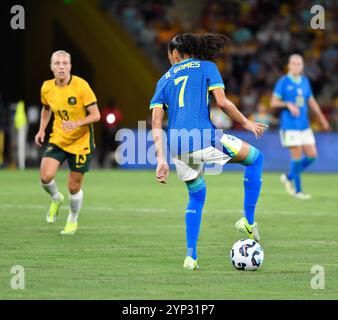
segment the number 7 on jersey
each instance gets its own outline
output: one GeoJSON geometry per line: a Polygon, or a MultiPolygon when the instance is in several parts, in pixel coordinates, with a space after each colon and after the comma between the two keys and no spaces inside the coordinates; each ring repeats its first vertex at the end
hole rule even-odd
{"type": "Polygon", "coordinates": [[[186,85],[188,78],[188,76],[183,76],[176,78],[174,81],[175,85],[177,85],[181,82],[183,81],[183,83],[180,90],[179,97],[179,107],[184,107],[184,93],[186,85]]]}

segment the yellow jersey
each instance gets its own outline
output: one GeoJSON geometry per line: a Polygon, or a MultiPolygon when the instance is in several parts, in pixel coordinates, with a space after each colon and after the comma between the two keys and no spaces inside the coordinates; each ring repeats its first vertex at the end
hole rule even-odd
{"type": "Polygon", "coordinates": [[[85,80],[76,76],[72,75],[67,85],[62,87],[56,85],[55,79],[48,80],[43,83],[41,90],[41,101],[44,106],[50,107],[54,115],[53,127],[49,142],[56,145],[65,151],[74,154],[90,154],[95,147],[93,125],[81,126],[69,132],[65,132],[62,128],[62,121],[77,121],[85,118],[87,114],[86,108],[96,103],[97,102],[96,97],[89,85],[85,80]]]}

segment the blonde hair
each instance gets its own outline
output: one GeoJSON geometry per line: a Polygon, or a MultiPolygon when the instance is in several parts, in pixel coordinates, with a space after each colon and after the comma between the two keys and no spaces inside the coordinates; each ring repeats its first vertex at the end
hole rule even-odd
{"type": "Polygon", "coordinates": [[[55,55],[62,54],[66,55],[69,59],[69,60],[71,64],[71,55],[69,53],[64,50],[56,50],[58,51],[53,52],[51,56],[51,62],[52,64],[52,59],[55,55]]]}
{"type": "Polygon", "coordinates": [[[294,58],[300,58],[303,62],[303,58],[302,55],[298,54],[294,53],[296,54],[291,54],[289,57],[288,63],[290,63],[291,59],[294,58]]]}

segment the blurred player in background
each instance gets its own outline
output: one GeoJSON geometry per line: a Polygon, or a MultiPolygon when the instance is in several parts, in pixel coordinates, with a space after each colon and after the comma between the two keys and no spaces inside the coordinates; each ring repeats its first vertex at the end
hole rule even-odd
{"type": "Polygon", "coordinates": [[[248,119],[252,121],[265,124],[270,128],[273,126],[278,124],[278,119],[276,119],[270,112],[269,113],[265,104],[261,102],[259,102],[257,106],[257,110],[252,113],[248,116],[248,119]]]}
{"type": "Polygon", "coordinates": [[[288,174],[282,174],[281,181],[285,186],[287,193],[298,199],[308,200],[312,196],[303,192],[301,181],[301,173],[310,165],[314,162],[317,156],[317,152],[314,135],[310,125],[308,113],[310,107],[318,119],[323,129],[328,131],[329,125],[313,95],[310,83],[307,77],[303,75],[304,64],[302,56],[298,54],[294,54],[289,57],[288,68],[288,74],[280,78],[275,86],[271,103],[272,108],[281,108],[280,117],[280,129],[281,143],[283,147],[287,147],[290,151],[291,159],[291,168],[288,174]]]}
{"type": "Polygon", "coordinates": [[[78,227],[78,216],[83,200],[83,192],[81,188],[84,173],[88,171],[93,151],[95,147],[92,123],[100,121],[100,114],[95,95],[86,81],[79,77],[71,75],[71,56],[66,51],[60,50],[53,53],[51,59],[51,69],[55,78],[44,82],[41,89],[41,99],[43,106],[41,113],[40,128],[35,137],[36,144],[41,147],[45,139],[45,131],[53,112],[54,118],[52,132],[41,162],[40,174],[42,187],[51,196],[52,200],[47,216],[47,223],[55,223],[60,206],[64,200],[64,196],[59,192],[54,178],[60,165],[67,159],[70,170],[68,181],[69,199],[69,213],[66,225],[60,234],[74,234],[78,227]]]}
{"type": "Polygon", "coordinates": [[[176,166],[179,179],[185,182],[188,190],[189,200],[186,210],[186,229],[187,255],[184,261],[183,268],[190,270],[198,269],[197,258],[197,245],[203,208],[206,196],[206,186],[202,174],[204,162],[223,165],[228,162],[239,163],[245,165],[244,184],[244,216],[235,224],[236,228],[250,238],[258,241],[260,238],[254,216],[255,207],[260,193],[263,161],[263,156],[260,151],[236,137],[224,134],[220,134],[210,120],[210,99],[212,94],[218,107],[224,110],[231,119],[239,123],[246,129],[254,133],[257,138],[261,136],[266,125],[249,121],[225,95],[223,81],[217,66],[210,60],[216,57],[224,47],[227,40],[226,36],[216,34],[198,35],[188,33],[175,36],[168,45],[168,56],[172,66],[162,77],[158,82],[155,93],[151,101],[153,138],[155,143],[157,160],[156,178],[160,183],[165,183],[169,174],[169,170],[164,151],[162,132],[164,113],[168,111],[168,141],[171,155],[176,166]],[[191,143],[193,131],[196,135],[192,138],[201,139],[200,144],[191,143]]]}

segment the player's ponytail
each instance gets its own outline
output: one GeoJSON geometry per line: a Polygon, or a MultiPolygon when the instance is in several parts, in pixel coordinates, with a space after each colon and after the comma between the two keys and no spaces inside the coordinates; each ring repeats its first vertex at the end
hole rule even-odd
{"type": "Polygon", "coordinates": [[[211,60],[217,57],[221,54],[221,51],[225,46],[229,38],[221,34],[204,34],[200,35],[189,33],[184,33],[186,34],[181,34],[174,37],[169,44],[168,48],[171,53],[175,48],[178,52],[182,58],[184,54],[186,54],[196,58],[203,60],[211,60]]]}
{"type": "Polygon", "coordinates": [[[195,57],[202,60],[211,60],[219,56],[222,52],[221,53],[222,50],[225,46],[228,40],[229,39],[225,36],[221,34],[204,34],[206,35],[202,35],[198,36],[198,48],[195,53],[195,57]]]}

